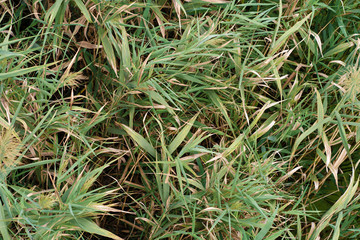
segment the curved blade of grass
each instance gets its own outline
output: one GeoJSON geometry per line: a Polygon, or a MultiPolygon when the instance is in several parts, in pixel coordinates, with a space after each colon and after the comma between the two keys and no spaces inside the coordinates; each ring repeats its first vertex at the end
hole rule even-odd
{"type": "Polygon", "coordinates": [[[347,189],[344,193],[336,202],[324,215],[318,223],[316,229],[312,235],[310,239],[313,240],[317,239],[318,235],[319,236],[323,229],[327,227],[332,217],[337,213],[346,208],[351,199],[353,198],[357,190],[359,184],[359,180],[355,181],[355,172],[353,168],[353,173],[347,189]]]}
{"type": "Polygon", "coordinates": [[[117,240],[123,240],[123,239],[108,231],[98,226],[97,224],[90,220],[82,218],[80,218],[73,222],[76,225],[85,231],[91,233],[95,234],[109,238],[117,240]]]}
{"type": "Polygon", "coordinates": [[[354,46],[354,43],[352,42],[346,42],[348,43],[343,43],[338,45],[324,54],[324,58],[326,58],[341,52],[343,52],[349,48],[354,46]]]}
{"type": "Polygon", "coordinates": [[[277,113],[276,113],[272,115],[250,136],[249,141],[255,141],[263,135],[267,133],[275,124],[276,123],[275,119],[277,118],[279,114],[277,113]]]}
{"type": "Polygon", "coordinates": [[[262,108],[258,111],[257,111],[255,119],[252,121],[248,129],[246,129],[246,132],[249,133],[252,129],[253,128],[254,128],[259,121],[266,110],[280,103],[281,102],[276,102],[272,103],[269,101],[267,102],[266,102],[262,108]]]}
{"type": "Polygon", "coordinates": [[[231,119],[230,119],[228,114],[226,110],[226,108],[222,102],[217,94],[216,95],[214,91],[211,91],[207,92],[208,95],[217,108],[220,110],[228,124],[232,132],[234,133],[233,125],[231,119]]]}
{"type": "Polygon", "coordinates": [[[269,55],[272,55],[279,50],[289,37],[293,34],[300,29],[300,28],[306,21],[311,15],[312,14],[308,14],[307,16],[300,21],[298,22],[292,27],[288,30],[276,41],[272,47],[271,51],[270,51],[269,55]]]}
{"type": "Polygon", "coordinates": [[[317,89],[315,89],[317,100],[317,114],[319,121],[318,132],[322,139],[324,147],[325,147],[326,159],[326,166],[329,166],[331,159],[331,148],[327,137],[325,131],[324,131],[322,122],[323,122],[326,110],[322,102],[321,96],[317,89]]]}
{"type": "Polygon", "coordinates": [[[92,22],[90,14],[86,7],[82,1],[83,0],[74,0],[74,1],[86,19],[87,21],[91,23],[92,22]]]}
{"type": "Polygon", "coordinates": [[[336,110],[335,115],[338,123],[339,129],[339,133],[345,149],[349,158],[350,159],[351,159],[351,155],[348,142],[347,139],[344,126],[343,127],[343,122],[341,117],[339,113],[336,110]]]}
{"type": "Polygon", "coordinates": [[[160,104],[165,106],[165,107],[170,114],[175,115],[175,113],[173,109],[160,94],[154,91],[146,91],[146,92],[149,96],[150,97],[160,104]]]}
{"type": "Polygon", "coordinates": [[[340,225],[343,218],[343,212],[341,211],[338,216],[336,223],[335,230],[333,234],[332,240],[338,240],[340,235],[340,225]]]}
{"type": "Polygon", "coordinates": [[[63,2],[63,0],[57,0],[50,8],[45,15],[45,19],[47,23],[48,21],[48,25],[51,25],[56,17],[58,13],[60,10],[60,8],[63,2]]]}
{"type": "Polygon", "coordinates": [[[156,153],[157,153],[155,149],[146,139],[129,127],[123,124],[121,124],[122,127],[130,136],[137,144],[147,152],[153,156],[154,157],[156,157],[156,153]]]}
{"type": "Polygon", "coordinates": [[[100,27],[98,29],[99,40],[100,39],[102,44],[108,60],[111,66],[115,73],[116,75],[117,73],[117,68],[115,55],[114,50],[110,41],[107,35],[107,31],[100,27]]]}
{"type": "Polygon", "coordinates": [[[6,79],[8,78],[21,76],[29,73],[37,71],[46,69],[46,67],[47,67],[54,64],[53,62],[52,64],[36,66],[22,69],[12,71],[3,73],[0,73],[0,80],[6,79]]]}
{"type": "Polygon", "coordinates": [[[11,240],[11,238],[8,232],[7,227],[5,216],[4,210],[1,202],[0,204],[0,231],[1,235],[4,240],[11,240]]]}
{"type": "Polygon", "coordinates": [[[196,119],[198,115],[198,114],[194,116],[186,125],[179,133],[171,143],[168,148],[169,154],[172,154],[179,146],[184,140],[188,134],[196,119]]]}
{"type": "Polygon", "coordinates": [[[121,28],[122,34],[122,45],[121,49],[122,53],[122,58],[123,66],[125,67],[126,71],[131,71],[131,57],[129,45],[127,34],[125,27],[122,26],[121,28]]]}
{"type": "Polygon", "coordinates": [[[291,158],[293,158],[296,151],[302,141],[312,133],[318,129],[319,125],[322,125],[326,123],[331,121],[331,118],[329,117],[320,122],[317,122],[306,131],[299,136],[296,140],[292,149],[291,158]]]}
{"type": "Polygon", "coordinates": [[[274,220],[277,214],[278,208],[276,208],[276,209],[271,217],[266,220],[266,224],[265,225],[261,230],[256,236],[254,239],[255,240],[262,240],[270,230],[274,222],[274,220]]]}
{"type": "Polygon", "coordinates": [[[23,57],[25,57],[25,55],[23,54],[13,52],[4,50],[0,50],[0,60],[7,58],[23,57]]]}

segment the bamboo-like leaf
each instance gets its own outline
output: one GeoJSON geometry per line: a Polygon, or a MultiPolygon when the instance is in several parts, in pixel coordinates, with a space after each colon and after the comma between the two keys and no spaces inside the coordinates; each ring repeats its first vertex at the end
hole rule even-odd
{"type": "Polygon", "coordinates": [[[338,216],[336,223],[335,228],[333,235],[332,240],[338,240],[340,236],[340,227],[343,217],[343,212],[341,211],[338,216]]]}
{"type": "Polygon", "coordinates": [[[326,166],[329,166],[331,159],[331,154],[332,154],[330,145],[327,137],[325,132],[323,128],[323,124],[320,124],[323,122],[326,110],[325,112],[325,110],[322,101],[321,96],[317,89],[315,89],[317,100],[317,110],[318,122],[320,123],[318,126],[318,130],[319,134],[321,137],[325,148],[326,158],[326,166]]]}
{"type": "Polygon", "coordinates": [[[317,122],[307,130],[299,136],[296,140],[292,149],[291,157],[292,159],[298,147],[302,141],[312,133],[318,129],[319,127],[319,126],[331,121],[331,117],[327,117],[329,118],[325,118],[322,122],[317,122]]]}
{"type": "Polygon", "coordinates": [[[163,106],[165,106],[166,109],[170,114],[175,115],[175,111],[173,109],[167,102],[164,98],[164,97],[160,95],[160,94],[155,91],[146,91],[146,92],[151,98],[152,99],[154,100],[163,106]]]}
{"type": "Polygon", "coordinates": [[[354,46],[354,43],[352,42],[346,42],[348,43],[343,43],[338,45],[324,54],[324,58],[326,58],[334,55],[338,53],[343,52],[350,48],[354,46]]]}
{"type": "Polygon", "coordinates": [[[95,234],[109,238],[116,240],[123,240],[123,239],[110,232],[98,226],[97,224],[90,220],[83,218],[78,218],[80,219],[76,219],[76,221],[73,221],[73,224],[78,226],[79,227],[83,230],[90,233],[95,234]]]}
{"type": "Polygon", "coordinates": [[[123,124],[121,124],[122,127],[136,143],[147,152],[153,156],[154,157],[156,157],[156,153],[157,153],[155,149],[146,139],[129,127],[123,124]]]}
{"type": "Polygon", "coordinates": [[[74,1],[86,19],[87,21],[91,23],[92,21],[91,16],[85,5],[82,1],[83,0],[74,0],[74,1]]]}
{"type": "Polygon", "coordinates": [[[122,53],[122,59],[123,65],[127,72],[131,71],[131,58],[129,44],[127,34],[125,27],[121,27],[122,35],[122,45],[121,49],[122,53]]]}
{"type": "Polygon", "coordinates": [[[256,236],[254,240],[262,240],[270,230],[273,224],[278,211],[277,207],[276,209],[270,218],[267,218],[266,223],[259,233],[256,236]]]}
{"type": "Polygon", "coordinates": [[[113,47],[107,35],[107,31],[100,27],[98,29],[99,38],[101,42],[103,47],[106,54],[106,56],[111,66],[115,73],[116,75],[117,73],[117,67],[115,55],[113,47]]]}
{"type": "Polygon", "coordinates": [[[2,237],[3,240],[11,240],[11,238],[8,231],[7,220],[5,219],[5,215],[2,203],[0,201],[0,233],[2,237]]]}
{"type": "Polygon", "coordinates": [[[16,77],[24,75],[29,73],[38,71],[43,70],[45,70],[47,66],[53,65],[54,64],[49,64],[47,65],[43,65],[26,68],[15,70],[3,73],[0,73],[0,81],[9,78],[16,77]]]}
{"type": "Polygon", "coordinates": [[[226,110],[226,108],[223,104],[219,97],[215,92],[211,91],[209,91],[208,94],[210,98],[215,105],[220,111],[223,115],[229,126],[232,131],[234,132],[233,125],[231,120],[226,110]]]}
{"type": "Polygon", "coordinates": [[[45,15],[45,19],[48,24],[51,25],[52,25],[53,22],[57,15],[60,10],[62,3],[63,5],[64,0],[56,0],[56,1],[50,8],[45,15]]]}
{"type": "Polygon", "coordinates": [[[172,154],[180,145],[184,140],[188,134],[190,130],[198,115],[198,114],[194,116],[178,134],[169,146],[168,148],[169,154],[172,154]]]}
{"type": "Polygon", "coordinates": [[[313,240],[317,239],[317,238],[325,227],[327,227],[330,221],[334,214],[335,214],[346,208],[351,199],[353,198],[358,188],[359,182],[359,180],[355,180],[355,172],[353,168],[353,173],[347,189],[344,193],[328,211],[326,212],[318,223],[316,228],[310,239],[313,240]]]}
{"type": "Polygon", "coordinates": [[[249,141],[253,141],[259,138],[263,135],[267,133],[275,124],[276,123],[275,119],[277,118],[279,114],[277,113],[276,113],[272,115],[256,130],[256,132],[251,135],[249,139],[249,141]]]}
{"type": "Polygon", "coordinates": [[[288,30],[278,39],[277,39],[272,48],[269,54],[270,56],[277,52],[282,46],[290,36],[300,29],[300,28],[308,19],[311,15],[312,14],[308,14],[308,15],[298,22],[292,27],[288,30]]]}
{"type": "Polygon", "coordinates": [[[347,153],[349,158],[351,159],[351,155],[348,142],[347,139],[344,126],[343,127],[343,122],[341,117],[339,113],[336,110],[335,115],[338,123],[339,129],[339,131],[340,137],[343,143],[343,145],[347,153]]]}

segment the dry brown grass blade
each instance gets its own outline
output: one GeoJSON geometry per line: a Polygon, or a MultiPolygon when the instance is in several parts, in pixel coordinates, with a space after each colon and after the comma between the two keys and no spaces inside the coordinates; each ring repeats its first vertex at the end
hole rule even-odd
{"type": "Polygon", "coordinates": [[[6,129],[1,129],[0,132],[0,171],[5,171],[6,168],[10,168],[16,165],[17,164],[16,159],[21,149],[21,143],[13,129],[9,128],[11,129],[4,130],[6,129]]]}
{"type": "Polygon", "coordinates": [[[157,14],[155,14],[155,17],[159,25],[161,34],[162,34],[162,37],[165,38],[165,29],[164,24],[160,17],[159,18],[157,14]]]}
{"type": "Polygon", "coordinates": [[[172,0],[175,10],[179,20],[180,22],[181,16],[181,6],[178,2],[177,0],[172,0]]]}
{"type": "Polygon", "coordinates": [[[277,182],[277,184],[280,184],[281,183],[290,177],[296,172],[303,167],[301,166],[299,166],[295,168],[290,171],[285,175],[280,178],[279,179],[277,182]]]}
{"type": "Polygon", "coordinates": [[[90,43],[86,41],[82,41],[78,42],[79,47],[89,49],[97,49],[102,48],[102,45],[94,44],[90,43]]]}

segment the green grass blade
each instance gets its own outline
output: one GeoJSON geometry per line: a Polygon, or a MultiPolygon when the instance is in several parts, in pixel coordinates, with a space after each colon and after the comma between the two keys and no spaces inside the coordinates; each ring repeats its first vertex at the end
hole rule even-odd
{"type": "Polygon", "coordinates": [[[95,234],[109,238],[116,240],[123,240],[123,239],[108,231],[104,229],[99,227],[97,224],[90,220],[83,218],[78,218],[75,222],[76,225],[85,231],[90,233],[95,234]]]}
{"type": "Polygon", "coordinates": [[[91,23],[92,21],[91,16],[85,5],[82,1],[83,0],[74,0],[74,1],[86,19],[87,21],[91,23]]]}
{"type": "Polygon", "coordinates": [[[178,134],[171,143],[168,147],[168,150],[169,154],[172,154],[180,145],[184,140],[188,134],[196,119],[198,115],[198,114],[191,118],[190,120],[186,125],[178,134]]]}
{"type": "Polygon", "coordinates": [[[4,240],[11,240],[11,238],[9,234],[7,224],[7,220],[5,219],[5,215],[2,203],[0,203],[0,231],[1,235],[4,240]]]}
{"type": "Polygon", "coordinates": [[[332,240],[338,240],[340,236],[340,234],[341,228],[340,230],[342,219],[343,221],[343,212],[341,211],[338,216],[336,223],[335,228],[333,235],[332,240]]]}
{"type": "Polygon", "coordinates": [[[121,124],[122,127],[136,143],[148,153],[150,154],[154,157],[156,157],[157,153],[155,149],[146,139],[129,127],[123,124],[121,124]]]}
{"type": "Polygon", "coordinates": [[[254,239],[255,240],[260,240],[264,239],[266,235],[267,235],[271,228],[274,223],[275,218],[277,214],[278,209],[276,207],[276,209],[270,218],[267,219],[265,224],[263,228],[261,230],[256,236],[254,239]]]}
{"type": "Polygon", "coordinates": [[[276,41],[273,45],[271,50],[269,53],[270,56],[274,54],[283,46],[290,36],[300,29],[301,26],[308,20],[311,15],[312,14],[308,14],[308,15],[298,22],[292,27],[288,30],[280,37],[276,41]]]}

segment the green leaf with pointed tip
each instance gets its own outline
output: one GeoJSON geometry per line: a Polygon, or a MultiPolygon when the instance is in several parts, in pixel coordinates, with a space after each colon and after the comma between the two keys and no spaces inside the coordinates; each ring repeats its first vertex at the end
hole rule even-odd
{"type": "Polygon", "coordinates": [[[351,155],[347,138],[344,126],[343,127],[343,122],[341,117],[339,113],[336,110],[335,115],[338,123],[339,129],[339,131],[340,137],[343,143],[343,145],[348,155],[349,159],[351,159],[351,155]]]}
{"type": "Polygon", "coordinates": [[[0,203],[0,233],[2,237],[2,239],[7,240],[11,240],[11,238],[8,232],[7,227],[5,216],[4,210],[1,201],[0,203]]]}
{"type": "Polygon", "coordinates": [[[74,0],[74,1],[86,19],[87,21],[91,23],[92,21],[91,16],[89,12],[86,7],[82,1],[83,0],[74,0]]]}
{"type": "Polygon", "coordinates": [[[102,44],[108,60],[112,68],[117,75],[117,68],[115,55],[113,47],[107,35],[107,31],[100,27],[98,29],[98,34],[102,44]]]}
{"type": "Polygon", "coordinates": [[[123,128],[137,144],[147,152],[153,156],[154,157],[156,157],[157,153],[155,149],[146,139],[129,127],[123,124],[120,125],[123,127],[123,128]]]}
{"type": "Polygon", "coordinates": [[[0,73],[0,80],[6,79],[9,78],[21,76],[29,73],[46,69],[46,67],[47,67],[54,64],[53,62],[53,64],[43,65],[36,66],[27,68],[10,71],[11,72],[0,73]]]}
{"type": "Polygon", "coordinates": [[[272,48],[269,54],[269,55],[273,55],[276,51],[278,51],[290,36],[300,29],[300,28],[311,15],[312,14],[308,14],[307,16],[300,21],[295,24],[295,25],[285,32],[282,36],[277,39],[272,48]]]}
{"type": "Polygon", "coordinates": [[[254,240],[262,240],[270,230],[274,222],[274,220],[277,214],[278,209],[276,209],[272,216],[266,220],[266,223],[264,227],[262,227],[261,231],[257,234],[254,240]]]}
{"type": "Polygon", "coordinates": [[[109,238],[116,240],[123,240],[123,239],[108,231],[98,226],[97,224],[90,220],[84,218],[80,218],[73,221],[72,222],[73,224],[79,227],[86,232],[95,234],[109,238]]]}
{"type": "Polygon", "coordinates": [[[168,149],[169,153],[172,154],[179,146],[184,140],[188,134],[190,130],[198,115],[198,114],[194,116],[179,133],[172,142],[169,146],[168,149]]]}
{"type": "Polygon", "coordinates": [[[343,218],[343,214],[342,210],[339,214],[339,215],[336,222],[335,230],[333,234],[332,240],[338,240],[340,235],[340,225],[343,218]]]}
{"type": "Polygon", "coordinates": [[[347,43],[343,43],[338,45],[324,54],[324,58],[326,58],[336,54],[339,53],[346,51],[347,49],[353,47],[354,45],[354,43],[352,42],[345,42],[347,43]]]}
{"type": "Polygon", "coordinates": [[[229,126],[232,132],[234,133],[233,125],[231,120],[226,110],[226,108],[222,102],[217,94],[213,91],[209,91],[208,94],[210,98],[217,108],[220,110],[229,126]]]}
{"type": "Polygon", "coordinates": [[[294,155],[301,142],[312,133],[318,129],[320,125],[322,125],[330,121],[331,121],[331,117],[327,117],[329,118],[326,118],[322,121],[321,122],[317,122],[307,130],[299,136],[296,140],[294,145],[292,149],[291,158],[295,156],[294,155]]]}

